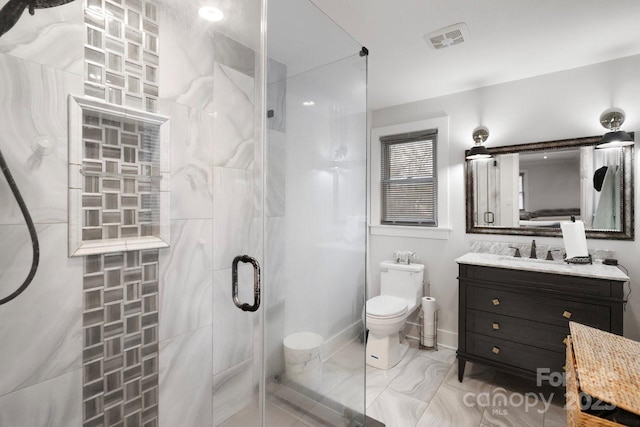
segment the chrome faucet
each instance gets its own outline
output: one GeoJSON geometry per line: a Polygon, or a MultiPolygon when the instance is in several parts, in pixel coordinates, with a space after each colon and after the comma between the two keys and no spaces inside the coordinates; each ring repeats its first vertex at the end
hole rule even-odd
{"type": "Polygon", "coordinates": [[[532,240],[530,256],[531,259],[537,259],[536,246],[535,240],[532,240]]]}

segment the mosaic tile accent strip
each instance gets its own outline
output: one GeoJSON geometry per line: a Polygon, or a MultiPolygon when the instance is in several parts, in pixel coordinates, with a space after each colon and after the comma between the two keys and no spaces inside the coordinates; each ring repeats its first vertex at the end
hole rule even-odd
{"type": "Polygon", "coordinates": [[[159,127],[143,122],[85,110],[83,114],[82,142],[83,146],[82,171],[83,176],[82,191],[82,204],[83,216],[81,241],[112,239],[121,239],[160,235],[160,156],[159,127]]]}
{"type": "Polygon", "coordinates": [[[86,0],[85,15],[86,40],[85,47],[85,95],[97,98],[115,104],[157,113],[158,105],[158,68],[159,64],[158,47],[159,30],[157,20],[157,7],[154,3],[143,0],[86,0]]]}
{"type": "MultiPolygon", "coordinates": [[[[91,255],[84,257],[83,298],[83,427],[113,426],[124,427],[158,427],[158,287],[158,249],[91,255]]],[[[82,210],[81,241],[124,240],[160,235],[162,195],[168,195],[166,185],[161,179],[163,175],[161,160],[160,125],[131,118],[129,114],[106,113],[82,109],[81,158],[71,164],[81,170],[81,183],[70,184],[70,203],[82,210]],[[77,188],[79,201],[71,196],[71,188],[77,188]]],[[[128,108],[156,113],[158,102],[158,32],[156,4],[145,0],[85,0],[85,96],[128,108]]]]}
{"type": "Polygon", "coordinates": [[[84,60],[85,70],[84,80],[85,98],[70,97],[69,222],[70,227],[69,254],[74,256],[165,247],[169,245],[169,146],[168,126],[163,126],[169,118],[156,114],[159,93],[158,84],[158,42],[157,5],[149,0],[84,0],[85,40],[84,60]]]}
{"type": "Polygon", "coordinates": [[[83,427],[111,426],[132,427],[158,427],[158,303],[158,249],[145,251],[136,251],[86,256],[84,260],[83,293],[83,427]]]}

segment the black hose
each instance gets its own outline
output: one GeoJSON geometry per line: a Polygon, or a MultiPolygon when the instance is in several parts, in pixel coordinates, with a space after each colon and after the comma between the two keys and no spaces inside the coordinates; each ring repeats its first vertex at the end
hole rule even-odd
{"type": "Polygon", "coordinates": [[[39,262],[39,244],[36,230],[30,214],[5,160],[1,150],[0,151],[0,167],[19,206],[28,228],[32,243],[33,255],[31,268],[27,277],[21,286],[15,291],[7,297],[0,299],[0,305],[6,304],[20,295],[31,283],[36,273],[39,262]]]}

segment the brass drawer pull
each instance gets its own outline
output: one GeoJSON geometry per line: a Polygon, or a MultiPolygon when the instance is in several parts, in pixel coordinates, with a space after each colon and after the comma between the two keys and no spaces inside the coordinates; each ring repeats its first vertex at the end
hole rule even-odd
{"type": "Polygon", "coordinates": [[[562,370],[566,372],[566,365],[563,365],[562,368],[562,370]]]}
{"type": "Polygon", "coordinates": [[[500,326],[498,322],[493,322],[492,326],[493,330],[499,330],[500,328],[500,326]]]}
{"type": "Polygon", "coordinates": [[[497,305],[496,306],[500,304],[500,300],[498,298],[494,298],[492,301],[493,305],[497,305]]]}
{"type": "Polygon", "coordinates": [[[493,353],[495,354],[499,354],[500,350],[498,347],[494,346],[492,350],[493,353]]]}
{"type": "Polygon", "coordinates": [[[562,342],[562,343],[566,345],[567,341],[568,341],[567,337],[565,337],[562,342]]]}
{"type": "Polygon", "coordinates": [[[570,319],[572,315],[572,313],[568,311],[564,311],[563,313],[563,317],[568,318],[566,319],[570,319]]]}

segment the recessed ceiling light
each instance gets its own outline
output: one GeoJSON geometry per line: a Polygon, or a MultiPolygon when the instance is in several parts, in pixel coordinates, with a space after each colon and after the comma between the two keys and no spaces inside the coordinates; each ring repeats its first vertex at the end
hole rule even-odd
{"type": "Polygon", "coordinates": [[[549,156],[545,155],[544,154],[543,159],[547,159],[548,157],[549,156]]]}
{"type": "Polygon", "coordinates": [[[315,102],[313,101],[305,101],[301,104],[304,106],[311,106],[315,105],[315,102]]]}
{"type": "Polygon", "coordinates": [[[199,16],[204,19],[211,22],[217,22],[221,21],[224,17],[224,13],[219,9],[213,6],[204,6],[199,9],[199,16]]]}

